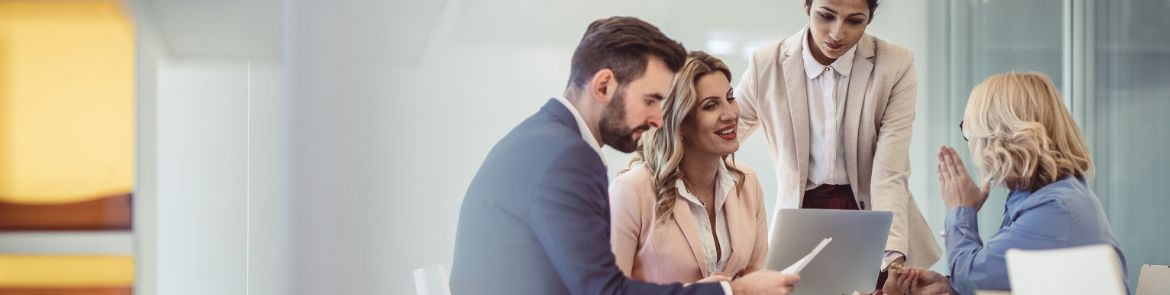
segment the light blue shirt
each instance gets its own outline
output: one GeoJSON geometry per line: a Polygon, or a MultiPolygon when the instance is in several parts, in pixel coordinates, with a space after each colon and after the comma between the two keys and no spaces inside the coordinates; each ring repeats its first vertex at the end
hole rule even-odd
{"type": "Polygon", "coordinates": [[[945,239],[953,289],[960,294],[973,294],[975,290],[1011,290],[1005,260],[1007,249],[1052,249],[1101,244],[1111,244],[1116,251],[1125,270],[1125,259],[1112,232],[1108,221],[1096,195],[1087,188],[1082,179],[1067,177],[1034,191],[1011,191],[1007,199],[1003,223],[997,232],[984,244],[978,233],[977,212],[971,207],[957,207],[947,214],[945,226],[945,239]]]}

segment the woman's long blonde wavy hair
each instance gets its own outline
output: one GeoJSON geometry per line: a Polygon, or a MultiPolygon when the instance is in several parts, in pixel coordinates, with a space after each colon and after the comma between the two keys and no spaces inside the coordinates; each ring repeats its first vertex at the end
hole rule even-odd
{"type": "Polygon", "coordinates": [[[1081,131],[1076,124],[1052,82],[1044,74],[1011,72],[990,77],[972,90],[964,113],[963,132],[970,141],[974,162],[982,172],[982,182],[994,185],[1003,185],[1010,189],[1033,191],[1068,176],[1083,178],[1092,174],[1093,165],[1081,131]]]}
{"type": "MultiPolygon", "coordinates": [[[[641,138],[639,146],[630,163],[631,168],[639,164],[646,166],[650,173],[656,192],[655,221],[665,221],[672,218],[672,210],[679,194],[674,183],[683,176],[679,166],[685,154],[685,150],[681,130],[688,117],[695,112],[699,94],[695,86],[701,78],[711,74],[722,74],[731,80],[730,70],[722,61],[702,51],[695,51],[690,53],[682,68],[672,81],[670,90],[663,104],[663,122],[661,127],[646,131],[641,138]]],[[[736,179],[737,191],[741,187],[746,174],[732,165],[727,165],[728,169],[736,179]]],[[[733,155],[729,155],[733,164],[734,160],[733,155]]],[[[728,156],[724,156],[722,160],[727,161],[728,156]]]]}

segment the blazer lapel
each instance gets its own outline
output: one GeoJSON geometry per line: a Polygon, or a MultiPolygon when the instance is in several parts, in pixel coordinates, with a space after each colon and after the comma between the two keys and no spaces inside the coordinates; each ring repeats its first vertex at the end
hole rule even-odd
{"type": "MultiPolygon", "coordinates": [[[[873,69],[874,42],[871,36],[865,34],[859,41],[851,72],[848,81],[848,88],[846,98],[846,107],[844,117],[844,137],[847,173],[850,183],[859,184],[858,166],[858,138],[861,131],[859,126],[865,104],[866,93],[873,69]]],[[[859,188],[854,186],[855,195],[859,188]]]]}
{"type": "Polygon", "coordinates": [[[688,243],[696,260],[700,269],[705,269],[707,263],[702,246],[701,236],[698,231],[698,228],[688,204],[686,200],[679,197],[677,197],[674,207],[673,212],[674,219],[682,232],[688,243]]]}
{"type": "MultiPolygon", "coordinates": [[[[740,244],[743,240],[744,230],[750,227],[745,227],[744,218],[746,213],[741,211],[739,189],[731,189],[723,207],[729,234],[729,249],[721,249],[725,255],[731,255],[727,263],[724,268],[726,270],[734,270],[740,268],[741,261],[740,257],[735,253],[742,248],[750,253],[754,245],[740,244]]],[[[754,230],[750,232],[754,235],[754,230]]],[[[733,276],[736,274],[728,274],[733,276]]]]}
{"type": "MultiPolygon", "coordinates": [[[[795,155],[798,164],[799,180],[807,179],[809,155],[809,112],[806,86],[807,77],[804,71],[804,63],[801,54],[803,37],[807,32],[807,27],[784,43],[787,44],[782,61],[784,85],[787,90],[785,100],[788,106],[794,139],[795,155]]],[[[804,181],[797,184],[798,190],[797,197],[798,208],[802,202],[804,181]]],[[[783,194],[788,192],[777,192],[783,194]]]]}

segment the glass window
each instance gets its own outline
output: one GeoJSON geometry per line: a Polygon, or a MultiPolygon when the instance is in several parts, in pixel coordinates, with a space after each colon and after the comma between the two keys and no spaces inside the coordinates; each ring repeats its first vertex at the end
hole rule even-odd
{"type": "Polygon", "coordinates": [[[1166,170],[1170,165],[1170,160],[1165,151],[1170,142],[1170,120],[1165,113],[1170,110],[1170,41],[1165,34],[1170,31],[1170,18],[1166,17],[1170,2],[1159,0],[1121,0],[1117,1],[1091,1],[1088,18],[1090,50],[1087,62],[1088,89],[1084,104],[1086,108],[1084,125],[1098,170],[1091,184],[1102,202],[1119,244],[1127,258],[1129,286],[1134,290],[1142,264],[1170,264],[1170,227],[1166,226],[1165,212],[1170,206],[1166,170]]]}

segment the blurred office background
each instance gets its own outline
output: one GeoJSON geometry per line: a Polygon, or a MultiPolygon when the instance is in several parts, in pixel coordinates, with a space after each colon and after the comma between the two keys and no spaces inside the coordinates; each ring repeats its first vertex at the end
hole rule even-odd
{"type": "MultiPolygon", "coordinates": [[[[145,0],[0,0],[0,191],[0,202],[18,198],[11,188],[29,188],[28,167],[64,167],[62,171],[85,171],[75,158],[42,156],[49,152],[72,155],[86,151],[27,148],[28,114],[69,114],[77,123],[54,129],[34,129],[33,138],[70,136],[68,131],[122,135],[106,142],[132,142],[132,146],[103,150],[102,160],[133,152],[130,166],[90,174],[134,176],[87,181],[132,192],[133,227],[96,230],[0,230],[0,259],[11,256],[120,257],[122,264],[89,263],[84,274],[108,278],[141,294],[413,294],[412,270],[433,265],[451,265],[455,228],[463,194],[491,145],[565,86],[571,53],[589,21],[613,15],[634,15],[655,24],[690,50],[706,50],[727,62],[738,81],[752,48],[793,34],[807,22],[799,1],[558,1],[524,0],[475,1],[145,0]],[[61,41],[29,47],[64,27],[93,19],[92,15],[110,15],[127,41],[79,30],[59,33],[61,41]],[[19,89],[70,89],[72,98],[44,106],[22,102],[65,96],[19,89]],[[75,9],[55,17],[34,18],[45,7],[66,5],[75,9]],[[87,100],[103,97],[134,103],[117,110],[98,108],[111,104],[87,100]],[[90,82],[129,73],[133,81],[90,82]],[[110,39],[132,48],[106,51],[110,39]],[[114,115],[126,119],[104,128],[114,115]],[[73,62],[63,67],[49,62],[62,59],[73,62]],[[113,84],[127,89],[105,94],[113,84]]],[[[1089,140],[1098,170],[1090,185],[1100,197],[1128,261],[1129,287],[1133,290],[1141,264],[1170,264],[1170,231],[1163,213],[1170,210],[1166,173],[1170,159],[1163,151],[1170,141],[1170,45],[1170,0],[885,0],[866,32],[913,50],[919,79],[910,186],[934,230],[941,230],[945,211],[935,180],[935,153],[940,145],[964,146],[957,127],[969,90],[989,75],[1013,70],[1045,72],[1056,82],[1089,140]]],[[[754,136],[743,145],[736,158],[759,171],[766,196],[775,196],[775,174],[762,136],[754,136]]],[[[989,236],[1001,222],[1005,192],[996,191],[981,214],[982,233],[989,236]]],[[[629,157],[606,148],[611,175],[624,168],[629,157]]],[[[0,263],[0,274],[21,272],[14,264],[0,263]]],[[[25,265],[63,265],[46,260],[25,265]]],[[[934,266],[945,271],[945,259],[934,266]]]]}
{"type": "Polygon", "coordinates": [[[0,294],[130,294],[134,283],[132,205],[135,169],[135,66],[135,36],[131,18],[118,3],[110,1],[0,1],[0,294]]]}

